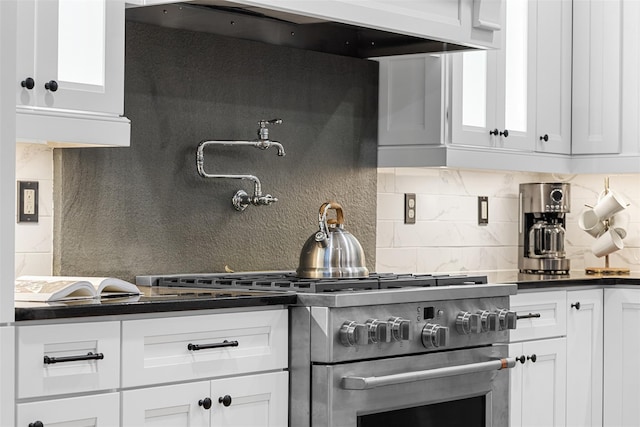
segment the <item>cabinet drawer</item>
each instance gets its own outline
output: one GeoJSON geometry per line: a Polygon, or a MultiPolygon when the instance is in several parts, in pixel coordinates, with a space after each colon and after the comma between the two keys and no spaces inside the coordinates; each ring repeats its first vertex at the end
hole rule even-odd
{"type": "Polygon", "coordinates": [[[119,322],[96,322],[96,323],[23,326],[17,328],[18,343],[16,360],[18,367],[17,377],[18,387],[17,398],[23,398],[112,389],[119,387],[120,365],[120,336],[119,322]],[[87,354],[102,355],[101,359],[90,358],[87,354]],[[46,358],[53,358],[52,363],[47,363],[46,358]],[[71,358],[81,360],[67,360],[71,358]]]}
{"type": "Polygon", "coordinates": [[[533,315],[540,314],[540,317],[523,318],[517,319],[517,329],[510,331],[510,342],[553,337],[565,336],[566,332],[567,300],[565,291],[551,291],[549,292],[537,292],[516,294],[510,297],[510,308],[520,316],[533,315]]]}
{"type": "Polygon", "coordinates": [[[123,387],[127,387],[262,371],[287,368],[287,352],[288,318],[286,310],[267,310],[251,312],[232,313],[156,319],[123,321],[122,333],[123,387]]]}
{"type": "Polygon", "coordinates": [[[45,426],[55,426],[112,427],[119,426],[120,410],[120,400],[119,393],[108,393],[106,394],[58,399],[20,404],[17,405],[17,413],[16,426],[30,426],[39,421],[45,426]]]}

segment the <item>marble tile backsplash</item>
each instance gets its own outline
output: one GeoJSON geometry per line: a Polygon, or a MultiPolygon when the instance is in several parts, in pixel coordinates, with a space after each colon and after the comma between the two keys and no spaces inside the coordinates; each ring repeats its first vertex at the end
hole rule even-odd
{"type": "MultiPolygon", "coordinates": [[[[569,182],[571,186],[571,213],[567,215],[565,248],[573,270],[582,270],[586,267],[604,267],[604,258],[596,258],[589,249],[594,239],[578,227],[576,220],[587,204],[593,205],[604,188],[605,175],[563,175],[425,168],[382,168],[378,170],[376,268],[377,272],[412,272],[417,273],[502,270],[518,270],[518,185],[525,182],[569,182]],[[404,193],[416,193],[416,224],[404,224],[404,193]],[[489,224],[478,225],[478,196],[489,196],[489,224]]],[[[610,255],[610,266],[615,267],[627,267],[640,272],[640,175],[609,175],[610,188],[621,195],[630,205],[626,211],[630,218],[624,249],[610,255]]]]}
{"type": "MultiPolygon", "coordinates": [[[[577,220],[586,204],[593,205],[604,186],[605,175],[563,175],[425,168],[378,168],[376,248],[376,272],[410,272],[417,273],[502,270],[516,270],[518,258],[518,184],[525,182],[571,182],[571,213],[567,215],[566,248],[573,270],[604,266],[604,259],[595,257],[589,249],[594,239],[578,227],[577,220]],[[416,193],[417,215],[415,225],[404,224],[404,193],[416,193]],[[489,196],[489,224],[477,225],[477,196],[489,196]]],[[[39,180],[39,220],[38,224],[16,223],[16,276],[27,274],[52,274],[53,238],[53,149],[46,146],[33,144],[16,144],[16,180],[39,180]]],[[[610,265],[616,267],[627,267],[640,272],[640,174],[626,175],[610,175],[610,188],[621,195],[630,205],[626,211],[630,218],[624,249],[610,255],[610,265]]]]}
{"type": "Polygon", "coordinates": [[[16,147],[16,177],[18,181],[39,181],[39,191],[38,205],[39,215],[39,223],[31,223],[17,222],[17,213],[16,211],[15,246],[15,277],[28,274],[37,275],[52,275],[53,241],[53,149],[44,145],[19,143],[16,147]]]}

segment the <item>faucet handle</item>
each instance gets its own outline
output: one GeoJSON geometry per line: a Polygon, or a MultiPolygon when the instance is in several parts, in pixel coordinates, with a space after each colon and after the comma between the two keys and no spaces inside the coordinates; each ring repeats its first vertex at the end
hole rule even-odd
{"type": "Polygon", "coordinates": [[[279,119],[275,118],[277,119],[265,120],[260,120],[258,123],[260,127],[260,128],[264,128],[269,124],[280,124],[282,123],[282,119],[279,119]]]}
{"type": "Polygon", "coordinates": [[[260,140],[265,141],[269,139],[269,131],[267,127],[268,124],[280,124],[282,123],[282,119],[273,119],[271,120],[261,120],[257,123],[259,123],[259,127],[257,133],[260,140]]]}
{"type": "Polygon", "coordinates": [[[274,197],[269,194],[268,194],[264,196],[260,196],[257,201],[259,205],[269,205],[274,203],[278,201],[278,199],[274,197]]]}

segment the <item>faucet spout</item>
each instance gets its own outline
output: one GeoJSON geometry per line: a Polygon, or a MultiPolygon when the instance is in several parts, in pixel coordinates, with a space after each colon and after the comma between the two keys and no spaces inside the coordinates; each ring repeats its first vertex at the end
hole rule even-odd
{"type": "Polygon", "coordinates": [[[257,139],[255,146],[261,149],[265,150],[274,145],[277,149],[277,155],[280,156],[285,156],[286,153],[285,153],[283,145],[279,142],[278,141],[266,140],[259,139],[258,141],[257,139]]]}

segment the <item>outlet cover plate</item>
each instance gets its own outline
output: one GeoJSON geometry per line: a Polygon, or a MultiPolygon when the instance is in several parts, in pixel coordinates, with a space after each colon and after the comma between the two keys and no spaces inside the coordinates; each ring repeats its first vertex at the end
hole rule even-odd
{"type": "Polygon", "coordinates": [[[38,223],[38,181],[18,181],[18,222],[38,223]]]}

